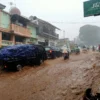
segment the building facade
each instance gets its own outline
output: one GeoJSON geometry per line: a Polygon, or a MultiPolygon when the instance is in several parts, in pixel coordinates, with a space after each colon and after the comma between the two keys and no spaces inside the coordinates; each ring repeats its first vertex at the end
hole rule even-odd
{"type": "Polygon", "coordinates": [[[40,44],[44,46],[55,46],[56,45],[56,41],[59,39],[59,35],[55,33],[57,32],[54,30],[58,29],[59,30],[58,28],[47,22],[38,18],[32,16],[31,15],[30,20],[38,25],[37,32],[38,44],[40,44]]]}
{"type": "Polygon", "coordinates": [[[57,35],[55,30],[57,29],[59,30],[58,28],[51,24],[45,21],[38,18],[32,16],[29,18],[27,18],[21,15],[21,13],[19,9],[15,7],[12,7],[9,13],[4,11],[5,6],[1,4],[0,5],[0,47],[9,46],[9,45],[22,44],[40,44],[44,46],[55,46],[58,39],[59,39],[59,35],[58,34],[57,35]]]}
{"type": "Polygon", "coordinates": [[[10,31],[11,29],[10,25],[11,25],[10,17],[10,13],[9,15],[8,13],[3,11],[0,9],[0,47],[9,45],[13,45],[13,36],[10,31]]]}
{"type": "Polygon", "coordinates": [[[1,4],[3,7],[0,6],[1,7],[0,10],[0,47],[11,45],[20,44],[24,44],[35,43],[37,40],[37,35],[36,33],[37,25],[34,25],[36,24],[30,22],[30,20],[20,15],[16,14],[15,10],[14,12],[13,9],[16,10],[16,9],[19,10],[16,8],[12,8],[11,12],[13,13],[8,13],[3,10],[5,6],[1,4]]]}
{"type": "Polygon", "coordinates": [[[67,48],[69,52],[71,51],[70,46],[70,42],[68,38],[63,38],[65,39],[59,39],[57,42],[56,46],[62,49],[67,48]]]}

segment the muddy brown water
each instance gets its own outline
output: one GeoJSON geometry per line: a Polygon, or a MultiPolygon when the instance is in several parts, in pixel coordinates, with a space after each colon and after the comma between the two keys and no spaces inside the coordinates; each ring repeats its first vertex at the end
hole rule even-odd
{"type": "Polygon", "coordinates": [[[59,58],[52,60],[48,60],[43,64],[41,66],[35,67],[30,67],[28,66],[24,67],[22,71],[18,72],[10,72],[0,71],[0,100],[81,100],[85,90],[90,87],[93,89],[94,94],[100,91],[100,67],[99,60],[100,62],[100,57],[99,53],[95,53],[89,52],[85,54],[83,53],[82,53],[79,55],[72,55],[69,60],[65,60],[64,62],[63,58],[59,58]]]}

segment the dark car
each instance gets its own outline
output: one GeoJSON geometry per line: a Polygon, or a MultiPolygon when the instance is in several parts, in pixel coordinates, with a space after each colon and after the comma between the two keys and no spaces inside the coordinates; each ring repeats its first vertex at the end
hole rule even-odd
{"type": "Polygon", "coordinates": [[[61,57],[62,55],[62,50],[60,48],[56,47],[54,47],[54,48],[56,52],[56,57],[61,57]]]}
{"type": "Polygon", "coordinates": [[[46,53],[45,49],[41,46],[37,45],[26,44],[24,45],[18,45],[6,47],[0,50],[0,58],[1,64],[4,68],[13,69],[11,68],[18,70],[18,71],[22,69],[23,66],[28,65],[40,65],[45,59],[46,61],[46,53]]]}
{"type": "Polygon", "coordinates": [[[80,50],[77,46],[77,48],[75,48],[75,52],[76,54],[80,54],[80,50]]]}
{"type": "Polygon", "coordinates": [[[38,56],[41,60],[43,63],[46,59],[47,61],[47,57],[45,48],[41,45],[38,44],[33,46],[36,46],[38,49],[38,56]]]}
{"type": "Polygon", "coordinates": [[[47,46],[49,47],[45,47],[46,53],[47,54],[47,58],[55,59],[57,57],[61,57],[62,55],[62,54],[61,50],[56,47],[51,47],[47,46]]]}

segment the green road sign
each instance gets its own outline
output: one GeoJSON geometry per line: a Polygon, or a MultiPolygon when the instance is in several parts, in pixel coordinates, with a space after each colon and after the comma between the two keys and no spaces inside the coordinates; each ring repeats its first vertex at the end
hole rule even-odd
{"type": "Polygon", "coordinates": [[[85,1],[84,4],[84,17],[93,16],[100,15],[100,0],[91,0],[89,1],[85,1]]]}

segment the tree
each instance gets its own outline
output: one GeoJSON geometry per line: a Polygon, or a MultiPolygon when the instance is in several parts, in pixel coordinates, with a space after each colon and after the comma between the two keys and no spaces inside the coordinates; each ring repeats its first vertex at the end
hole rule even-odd
{"type": "Polygon", "coordinates": [[[80,29],[79,37],[81,41],[83,41],[85,45],[96,45],[100,44],[100,27],[96,26],[88,25],[84,25],[86,26],[82,26],[80,29]]]}

